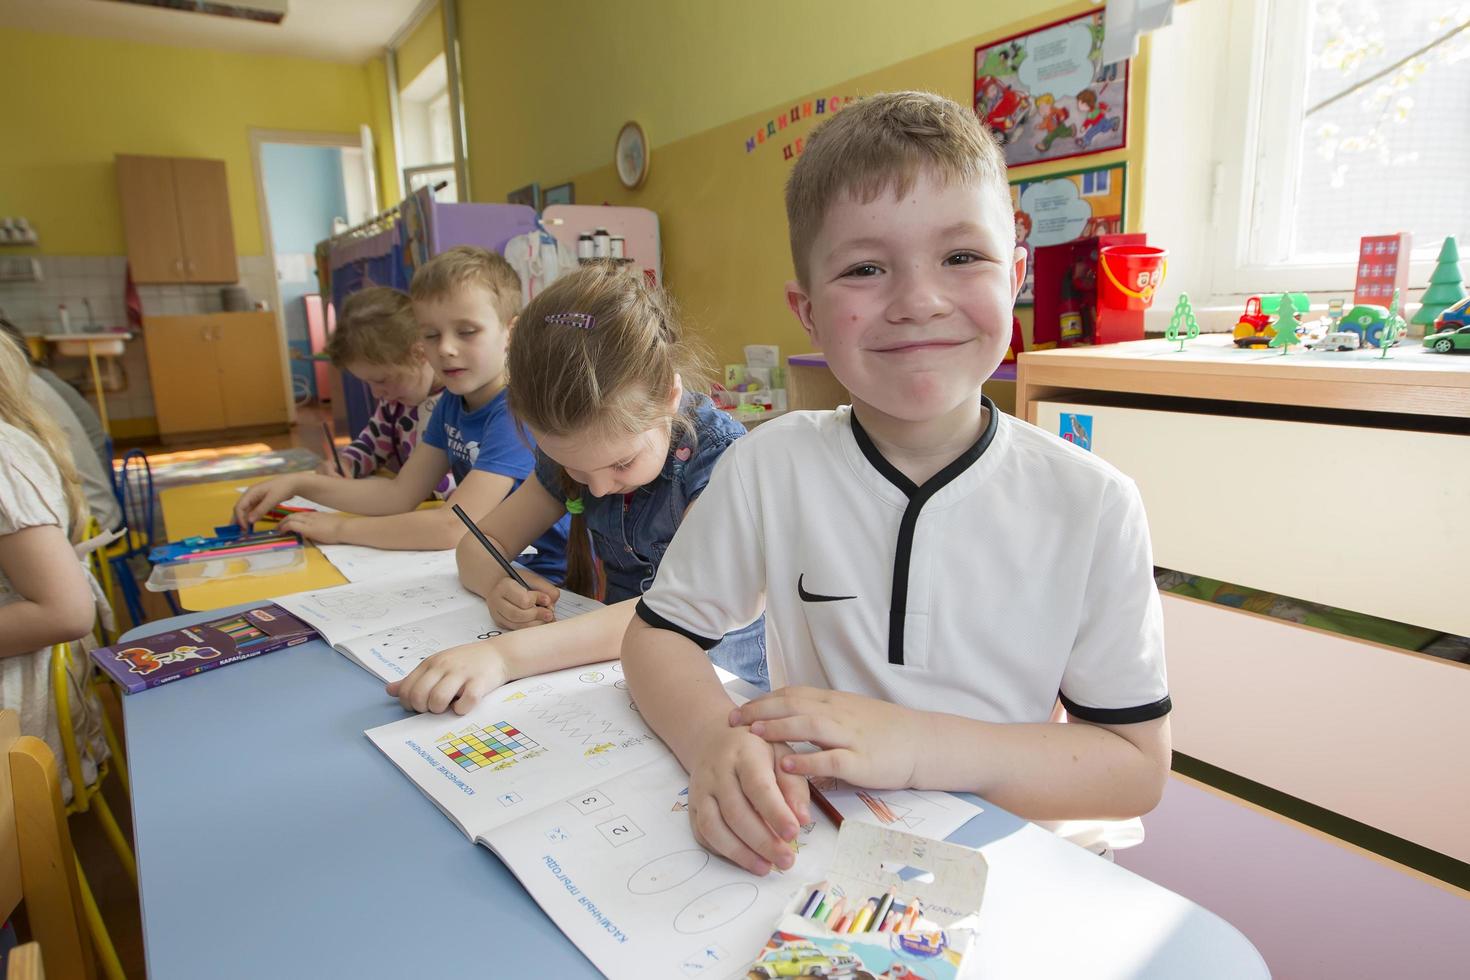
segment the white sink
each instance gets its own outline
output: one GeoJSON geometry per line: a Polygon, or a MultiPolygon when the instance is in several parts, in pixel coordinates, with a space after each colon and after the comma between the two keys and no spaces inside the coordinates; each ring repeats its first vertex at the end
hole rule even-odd
{"type": "Polygon", "coordinates": [[[101,332],[90,334],[47,335],[44,339],[56,348],[57,352],[63,356],[88,357],[91,350],[98,356],[119,356],[123,354],[125,342],[131,338],[131,334],[107,333],[101,332]]]}

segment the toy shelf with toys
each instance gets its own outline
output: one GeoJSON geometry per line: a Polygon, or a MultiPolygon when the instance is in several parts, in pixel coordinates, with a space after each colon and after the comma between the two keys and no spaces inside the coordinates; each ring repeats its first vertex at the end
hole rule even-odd
{"type": "Polygon", "coordinates": [[[1470,774],[1460,749],[1470,737],[1470,664],[1390,645],[1378,633],[1355,635],[1254,612],[1280,596],[1452,636],[1470,635],[1470,605],[1459,596],[1470,537],[1470,359],[1438,355],[1418,346],[1327,352],[1238,348],[1230,336],[1209,335],[1179,346],[1165,339],[1023,353],[1018,365],[1018,414],[1108,460],[1137,483],[1146,505],[1156,566],[1266,593],[1261,605],[1163,593],[1175,751],[1460,861],[1469,861],[1470,774]]]}

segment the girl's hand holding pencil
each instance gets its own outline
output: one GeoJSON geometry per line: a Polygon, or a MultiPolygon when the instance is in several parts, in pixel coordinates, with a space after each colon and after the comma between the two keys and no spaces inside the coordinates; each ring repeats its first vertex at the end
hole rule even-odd
{"type": "Polygon", "coordinates": [[[505,629],[514,630],[555,621],[554,608],[560,594],[559,589],[541,576],[527,569],[519,569],[519,573],[529,588],[525,588],[509,577],[503,578],[495,584],[486,602],[493,619],[505,629]]]}
{"type": "Polygon", "coordinates": [[[497,546],[458,504],[452,504],[453,511],[484,549],[506,573],[506,577],[497,582],[487,600],[487,606],[494,620],[505,629],[515,630],[555,620],[554,606],[559,598],[559,589],[541,576],[527,569],[516,569],[497,546]]]}

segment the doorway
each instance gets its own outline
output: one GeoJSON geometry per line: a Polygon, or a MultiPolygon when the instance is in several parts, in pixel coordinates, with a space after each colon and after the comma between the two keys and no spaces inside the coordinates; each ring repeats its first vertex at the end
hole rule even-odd
{"type": "Polygon", "coordinates": [[[328,398],[331,393],[319,390],[312,357],[326,342],[321,316],[308,316],[307,297],[320,292],[315,255],[316,243],[371,217],[375,209],[376,191],[370,170],[371,152],[365,150],[361,137],[348,134],[317,134],[253,130],[250,135],[265,253],[274,272],[272,301],[287,358],[283,366],[293,393],[292,422],[296,406],[328,398]]]}

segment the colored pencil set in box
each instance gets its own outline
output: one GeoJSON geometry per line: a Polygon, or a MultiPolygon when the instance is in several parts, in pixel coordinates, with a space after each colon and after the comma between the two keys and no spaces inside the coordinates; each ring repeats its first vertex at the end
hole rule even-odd
{"type": "Polygon", "coordinates": [[[259,608],[233,614],[198,624],[93,650],[91,656],[101,669],[130,694],[222,666],[306,642],[319,634],[309,626],[277,605],[271,604],[259,608]]]}
{"type": "Polygon", "coordinates": [[[237,557],[303,547],[302,538],[294,533],[274,531],[244,533],[237,525],[215,527],[215,536],[195,536],[154,548],[149,553],[149,560],[154,566],[237,557]]]}
{"type": "Polygon", "coordinates": [[[770,939],[749,969],[748,976],[919,976],[941,980],[965,976],[966,955],[975,943],[987,869],[985,858],[973,850],[858,821],[845,821],[839,833],[837,848],[826,880],[803,886],[793,897],[770,939]]]}

